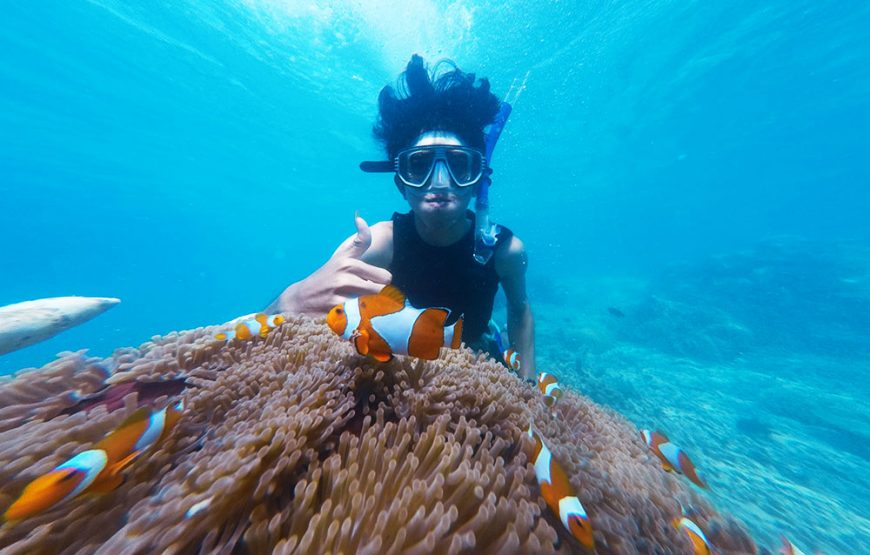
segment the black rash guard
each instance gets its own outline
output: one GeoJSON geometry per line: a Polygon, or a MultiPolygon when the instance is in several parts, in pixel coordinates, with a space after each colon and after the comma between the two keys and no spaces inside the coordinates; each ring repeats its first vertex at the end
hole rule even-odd
{"type": "MultiPolygon", "coordinates": [[[[473,211],[468,214],[472,222],[469,231],[456,243],[442,247],[426,244],[416,230],[413,213],[393,213],[393,255],[389,270],[392,274],[392,284],[404,293],[412,306],[419,308],[442,307],[450,309],[453,314],[452,322],[460,313],[464,316],[462,340],[469,347],[494,354],[497,361],[501,356],[484,336],[487,332],[499,281],[495,268],[495,255],[484,266],[473,260],[475,224],[473,211]]],[[[512,231],[499,225],[495,250],[510,242],[512,231]]]]}

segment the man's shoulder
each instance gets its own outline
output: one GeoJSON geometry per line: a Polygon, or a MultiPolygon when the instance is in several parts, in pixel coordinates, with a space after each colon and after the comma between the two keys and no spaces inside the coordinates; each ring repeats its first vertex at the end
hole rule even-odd
{"type": "Polygon", "coordinates": [[[496,256],[502,255],[502,257],[515,255],[524,251],[524,244],[520,238],[509,228],[502,224],[497,224],[498,231],[497,236],[496,256]]]}
{"type": "Polygon", "coordinates": [[[390,240],[392,240],[393,228],[393,220],[386,220],[374,223],[370,228],[374,237],[376,235],[383,237],[389,237],[390,240]]]}
{"type": "Polygon", "coordinates": [[[524,243],[517,235],[511,234],[507,240],[496,248],[494,255],[497,273],[501,276],[524,271],[527,264],[527,257],[524,243]]]}

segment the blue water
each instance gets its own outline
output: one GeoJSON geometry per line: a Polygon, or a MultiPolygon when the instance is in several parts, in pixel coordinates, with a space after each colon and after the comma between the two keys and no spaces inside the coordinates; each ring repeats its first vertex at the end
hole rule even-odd
{"type": "Polygon", "coordinates": [[[870,292],[870,165],[870,4],[862,2],[515,2],[410,0],[405,2],[190,1],[137,3],[76,0],[5,5],[0,43],[0,304],[60,295],[117,296],[123,303],[95,320],[38,345],[0,357],[0,374],[46,363],[59,351],[87,348],[99,356],[173,330],[218,323],[263,307],[287,285],[314,270],[353,229],[353,210],[374,222],[406,207],[387,177],[360,174],[356,163],[381,156],[370,134],[379,88],[393,81],[415,51],[431,62],[445,56],[491,80],[496,93],[516,95],[515,109],[494,157],[493,215],[524,240],[530,255],[529,287],[538,320],[539,365],[571,373],[563,378],[594,399],[616,407],[639,425],[666,426],[721,474],[715,492],[717,506],[740,516],[759,541],[771,546],[780,532],[828,553],[870,551],[868,355],[870,292]],[[758,468],[728,475],[729,460],[769,448],[758,468]],[[667,374],[674,366],[691,366],[707,383],[667,374]],[[627,314],[618,323],[600,314],[609,302],[627,314]],[[805,407],[802,419],[789,417],[792,402],[805,407]]]}

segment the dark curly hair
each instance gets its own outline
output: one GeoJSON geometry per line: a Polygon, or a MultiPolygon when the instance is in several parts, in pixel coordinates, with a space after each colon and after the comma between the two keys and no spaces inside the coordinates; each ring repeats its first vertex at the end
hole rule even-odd
{"type": "Polygon", "coordinates": [[[393,87],[387,86],[382,89],[379,96],[379,116],[373,130],[375,137],[385,146],[389,159],[393,159],[400,150],[408,146],[423,132],[434,130],[455,132],[467,145],[484,150],[484,128],[494,120],[499,108],[499,100],[490,90],[489,81],[483,77],[475,87],[475,74],[462,72],[452,61],[443,61],[436,65],[436,70],[442,64],[448,64],[453,70],[438,75],[436,71],[430,76],[421,57],[415,53],[397,83],[398,95],[393,87]]]}

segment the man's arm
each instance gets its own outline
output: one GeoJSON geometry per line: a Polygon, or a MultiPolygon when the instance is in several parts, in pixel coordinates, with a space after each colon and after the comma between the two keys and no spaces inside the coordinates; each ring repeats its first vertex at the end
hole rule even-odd
{"type": "Polygon", "coordinates": [[[534,379],[536,375],[534,329],[534,319],[528,299],[526,289],[525,275],[528,263],[524,245],[515,235],[507,247],[496,250],[496,270],[499,275],[507,299],[508,335],[512,346],[519,353],[521,364],[520,373],[522,377],[534,379]]]}

